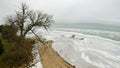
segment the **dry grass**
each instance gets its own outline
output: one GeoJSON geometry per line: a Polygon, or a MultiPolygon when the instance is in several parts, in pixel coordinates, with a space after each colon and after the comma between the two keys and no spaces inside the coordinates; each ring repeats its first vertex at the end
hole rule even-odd
{"type": "Polygon", "coordinates": [[[32,48],[33,40],[29,39],[25,39],[18,37],[13,38],[15,39],[9,40],[2,40],[3,44],[4,44],[4,48],[5,52],[1,55],[0,56],[0,67],[5,68],[11,68],[9,67],[13,68],[17,68],[23,65],[25,66],[29,65],[29,62],[31,62],[33,57],[32,58],[32,53],[31,52],[32,48]]]}

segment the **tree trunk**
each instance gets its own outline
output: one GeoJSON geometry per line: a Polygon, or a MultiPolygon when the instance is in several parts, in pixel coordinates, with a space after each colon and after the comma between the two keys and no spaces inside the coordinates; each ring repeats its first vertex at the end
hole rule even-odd
{"type": "Polygon", "coordinates": [[[37,34],[35,34],[33,30],[31,30],[32,32],[36,37],[38,41],[43,42],[39,37],[37,34]]]}

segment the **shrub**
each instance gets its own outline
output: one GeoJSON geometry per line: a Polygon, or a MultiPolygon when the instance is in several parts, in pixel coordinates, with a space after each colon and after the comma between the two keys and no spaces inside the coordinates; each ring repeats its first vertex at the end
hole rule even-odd
{"type": "Polygon", "coordinates": [[[1,41],[1,38],[0,40],[0,55],[3,53],[4,49],[3,50],[3,45],[1,41]]]}
{"type": "Polygon", "coordinates": [[[10,42],[6,41],[8,40],[3,40],[4,48],[5,52],[0,56],[1,60],[0,58],[0,68],[2,66],[6,68],[14,67],[12,68],[16,67],[14,68],[19,68],[21,66],[25,64],[25,65],[29,65],[30,61],[31,63],[33,59],[32,60],[33,56],[32,58],[32,52],[31,54],[32,48],[33,40],[29,39],[24,39],[18,36],[17,36],[14,38],[15,39],[10,42]],[[6,65],[8,66],[5,66],[6,65]]]}
{"type": "Polygon", "coordinates": [[[15,37],[18,30],[16,26],[4,25],[0,25],[0,31],[2,38],[7,39],[13,39],[15,37]]]}

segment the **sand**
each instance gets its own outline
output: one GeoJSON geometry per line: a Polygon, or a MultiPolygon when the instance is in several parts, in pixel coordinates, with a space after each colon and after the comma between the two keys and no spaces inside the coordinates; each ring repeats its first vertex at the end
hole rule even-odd
{"type": "Polygon", "coordinates": [[[64,60],[52,47],[52,41],[47,41],[49,42],[45,42],[45,44],[44,44],[40,42],[38,42],[38,47],[39,49],[41,62],[43,66],[43,68],[75,68],[75,66],[73,66],[64,60]]]}

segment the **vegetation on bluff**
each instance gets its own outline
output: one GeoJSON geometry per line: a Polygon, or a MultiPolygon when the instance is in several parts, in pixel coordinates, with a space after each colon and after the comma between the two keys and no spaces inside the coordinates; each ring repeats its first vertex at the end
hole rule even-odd
{"type": "Polygon", "coordinates": [[[31,31],[31,33],[32,31],[33,33],[37,26],[38,27],[42,27],[46,29],[46,30],[49,29],[50,26],[53,22],[53,18],[52,16],[41,12],[37,12],[29,9],[27,5],[23,3],[22,2],[20,9],[19,7],[19,11],[16,11],[16,13],[12,15],[8,16],[7,15],[6,22],[4,25],[0,25],[0,67],[7,68],[17,68],[21,66],[29,66],[29,63],[32,62],[33,59],[31,51],[32,51],[32,45],[34,42],[34,40],[30,39],[27,38],[27,40],[25,37],[27,33],[31,31]]]}

